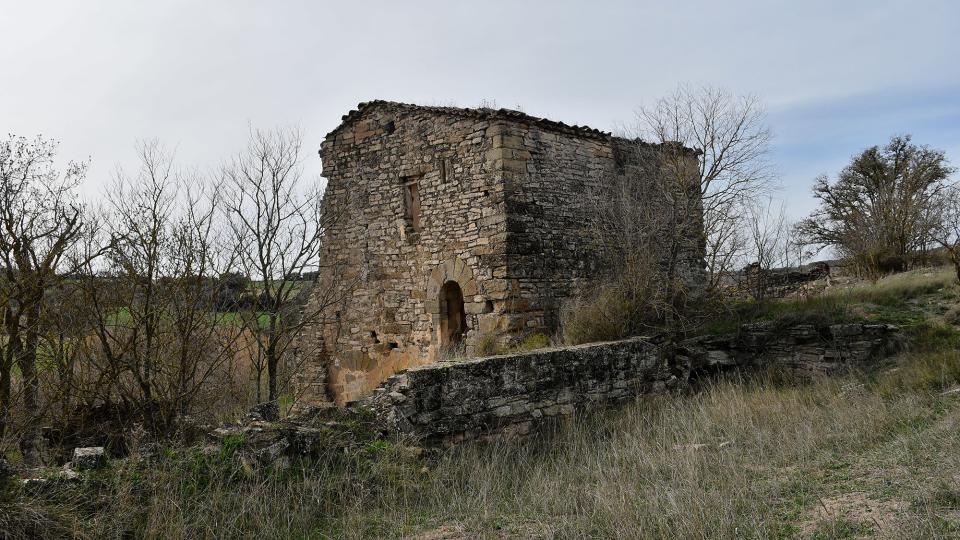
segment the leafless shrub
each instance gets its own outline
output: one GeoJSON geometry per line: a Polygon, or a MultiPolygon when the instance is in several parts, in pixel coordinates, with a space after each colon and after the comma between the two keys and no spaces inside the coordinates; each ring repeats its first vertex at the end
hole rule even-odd
{"type": "Polygon", "coordinates": [[[334,302],[333,291],[338,290],[332,283],[304,284],[302,274],[319,269],[324,231],[335,216],[323,205],[318,183],[307,183],[303,177],[301,165],[302,136],[298,130],[279,129],[270,131],[251,130],[248,146],[223,168],[222,175],[227,193],[226,207],[236,268],[257,282],[259,289],[255,301],[246,309],[240,310],[241,320],[253,338],[256,349],[253,355],[257,376],[257,399],[261,401],[259,380],[265,368],[267,375],[267,402],[276,403],[282,391],[290,391],[291,376],[299,366],[290,364],[281,372],[285,358],[299,364],[303,359],[292,353],[298,335],[305,326],[319,323],[328,306],[334,302]]]}

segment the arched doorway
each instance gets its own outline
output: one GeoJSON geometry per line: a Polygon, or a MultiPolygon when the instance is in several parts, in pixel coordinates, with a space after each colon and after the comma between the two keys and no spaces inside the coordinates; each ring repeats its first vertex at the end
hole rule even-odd
{"type": "Polygon", "coordinates": [[[459,284],[455,281],[448,281],[441,287],[439,297],[441,346],[448,348],[455,348],[462,340],[467,330],[463,293],[459,284]]]}

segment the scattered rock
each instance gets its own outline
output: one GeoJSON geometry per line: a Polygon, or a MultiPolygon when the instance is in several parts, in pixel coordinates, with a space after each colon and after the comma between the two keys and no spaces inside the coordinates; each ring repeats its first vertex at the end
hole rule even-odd
{"type": "Polygon", "coordinates": [[[34,470],[32,474],[41,474],[38,476],[32,476],[25,478],[20,481],[24,487],[32,489],[41,489],[57,485],[73,483],[79,481],[81,477],[80,473],[67,467],[58,470],[42,469],[34,470]]]}
{"type": "Polygon", "coordinates": [[[944,316],[944,320],[949,324],[960,326],[960,303],[951,307],[945,312],[944,316]]]}
{"type": "Polygon", "coordinates": [[[246,416],[246,420],[275,421],[280,420],[279,407],[276,401],[259,404],[250,409],[246,416]]]}
{"type": "Polygon", "coordinates": [[[73,457],[71,461],[72,468],[78,470],[87,470],[99,468],[106,463],[106,455],[104,447],[88,447],[84,448],[78,448],[74,449],[73,457]]]}
{"type": "Polygon", "coordinates": [[[262,464],[271,464],[283,456],[285,451],[290,447],[290,444],[286,438],[283,438],[268,447],[258,451],[256,453],[257,460],[262,464]]]}
{"type": "Polygon", "coordinates": [[[205,455],[216,455],[228,445],[245,470],[266,467],[287,468],[293,460],[364,445],[376,432],[362,411],[335,408],[313,409],[309,414],[292,416],[273,422],[263,420],[259,414],[247,414],[239,424],[230,424],[210,429],[207,433],[208,444],[199,450],[205,455]]]}

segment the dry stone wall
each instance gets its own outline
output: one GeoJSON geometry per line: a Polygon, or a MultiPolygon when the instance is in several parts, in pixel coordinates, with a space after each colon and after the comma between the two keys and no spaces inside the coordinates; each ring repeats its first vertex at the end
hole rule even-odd
{"type": "Polygon", "coordinates": [[[372,409],[385,429],[401,432],[427,442],[452,443],[468,439],[505,434],[524,434],[543,422],[599,406],[621,403],[637,396],[686,387],[694,376],[730,369],[753,370],[772,366],[803,374],[831,374],[854,368],[867,368],[874,361],[900,350],[904,340],[897,327],[889,325],[844,324],[821,327],[803,325],[780,329],[771,324],[746,325],[738,333],[722,336],[706,336],[685,341],[676,346],[640,338],[477,359],[461,362],[418,366],[391,377],[358,405],[372,409]]]}
{"type": "Polygon", "coordinates": [[[901,350],[905,344],[905,338],[895,325],[850,323],[829,325],[800,324],[785,328],[775,323],[757,323],[742,326],[737,333],[719,336],[704,336],[683,342],[678,352],[678,361],[690,364],[693,370],[709,373],[731,368],[763,368],[772,366],[798,375],[835,374],[848,370],[869,368],[872,362],[901,350]]]}
{"type": "Polygon", "coordinates": [[[428,442],[452,442],[506,432],[523,434],[541,422],[597,406],[625,401],[637,395],[664,391],[679,384],[681,380],[664,357],[660,347],[642,338],[621,341],[544,350],[524,354],[497,356],[473,360],[416,367],[390,378],[363,404],[374,409],[384,425],[428,442]]]}

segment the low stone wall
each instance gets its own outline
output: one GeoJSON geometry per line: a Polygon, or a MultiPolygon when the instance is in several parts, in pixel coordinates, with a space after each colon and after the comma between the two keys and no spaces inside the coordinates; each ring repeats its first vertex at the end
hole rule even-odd
{"type": "Polygon", "coordinates": [[[859,368],[901,349],[904,341],[897,327],[889,325],[845,324],[828,326],[798,325],[785,328],[772,324],[743,325],[738,333],[721,336],[702,336],[671,346],[643,338],[543,350],[521,354],[497,356],[452,363],[432,364],[412,368],[388,378],[371,396],[357,403],[373,410],[383,428],[404,433],[426,442],[452,443],[467,439],[506,433],[524,434],[542,421],[598,406],[627,401],[638,395],[655,393],[686,386],[694,376],[731,369],[758,369],[772,366],[796,373],[835,373],[852,368],[859,368]]]}
{"type": "Polygon", "coordinates": [[[372,408],[383,423],[391,428],[429,442],[451,442],[504,432],[525,433],[542,421],[599,405],[625,401],[637,395],[659,392],[682,385],[688,371],[684,366],[672,366],[661,347],[643,338],[571,347],[548,349],[521,354],[497,356],[459,362],[414,367],[392,377],[361,403],[372,408]]]}
{"type": "Polygon", "coordinates": [[[741,369],[775,367],[798,375],[834,374],[852,369],[862,369],[868,367],[871,361],[888,356],[902,349],[905,339],[897,326],[882,324],[839,324],[819,326],[804,324],[784,328],[774,323],[757,323],[742,326],[737,333],[720,336],[704,336],[684,341],[677,350],[678,361],[691,365],[694,371],[709,372],[735,367],[741,369]]]}

